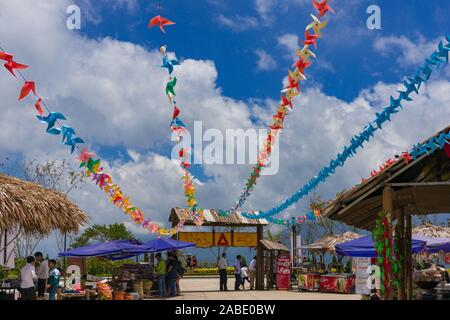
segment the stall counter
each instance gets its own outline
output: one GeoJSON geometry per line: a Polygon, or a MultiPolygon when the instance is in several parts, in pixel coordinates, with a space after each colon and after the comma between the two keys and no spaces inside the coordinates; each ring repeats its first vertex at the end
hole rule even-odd
{"type": "Polygon", "coordinates": [[[327,293],[340,293],[347,294],[354,293],[355,289],[355,275],[351,274],[327,274],[325,275],[321,275],[320,280],[320,292],[327,293]]]}

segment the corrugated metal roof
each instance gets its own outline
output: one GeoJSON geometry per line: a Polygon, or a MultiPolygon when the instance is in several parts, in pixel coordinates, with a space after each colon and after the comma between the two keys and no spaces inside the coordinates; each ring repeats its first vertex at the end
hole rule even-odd
{"type": "MultiPolygon", "coordinates": [[[[263,219],[248,219],[242,216],[239,212],[235,212],[227,216],[221,216],[218,209],[204,209],[205,226],[209,225],[222,226],[251,226],[268,225],[267,220],[263,219]]],[[[185,220],[185,225],[194,225],[194,221],[190,218],[189,209],[175,207],[177,208],[172,208],[170,216],[168,221],[176,221],[185,220]]],[[[255,215],[258,211],[245,211],[255,215]]]]}
{"type": "Polygon", "coordinates": [[[260,242],[264,247],[267,250],[276,250],[285,251],[289,251],[289,249],[287,247],[280,243],[271,241],[269,240],[260,240],[260,242]]]}

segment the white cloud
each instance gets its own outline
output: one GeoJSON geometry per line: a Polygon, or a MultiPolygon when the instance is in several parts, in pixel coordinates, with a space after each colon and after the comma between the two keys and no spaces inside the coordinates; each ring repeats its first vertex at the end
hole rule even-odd
{"type": "Polygon", "coordinates": [[[227,17],[220,13],[217,17],[217,22],[218,20],[219,24],[230,29],[234,32],[241,32],[253,29],[259,26],[258,20],[254,17],[248,16],[242,16],[238,15],[231,17],[227,17]]]}
{"type": "Polygon", "coordinates": [[[277,64],[274,58],[269,54],[265,51],[261,49],[257,49],[256,51],[255,49],[255,53],[258,57],[257,66],[258,70],[265,71],[269,71],[273,70],[277,68],[277,64]]]}
{"type": "Polygon", "coordinates": [[[296,55],[295,50],[299,48],[299,42],[300,40],[297,34],[285,34],[283,35],[278,37],[277,40],[279,46],[283,47],[283,48],[285,52],[285,57],[289,59],[296,60],[297,56],[296,55]]]}
{"type": "Polygon", "coordinates": [[[427,57],[437,48],[437,45],[441,39],[429,41],[420,34],[415,38],[414,42],[405,36],[396,36],[380,37],[375,40],[374,45],[375,50],[384,56],[392,56],[401,66],[420,65],[424,60],[427,57]]]}

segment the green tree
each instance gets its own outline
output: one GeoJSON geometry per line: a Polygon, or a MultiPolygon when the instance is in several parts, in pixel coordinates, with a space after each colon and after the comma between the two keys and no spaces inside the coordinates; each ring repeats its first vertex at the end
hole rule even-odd
{"type": "Polygon", "coordinates": [[[102,225],[96,224],[91,227],[87,228],[79,237],[76,237],[74,241],[71,245],[72,248],[81,247],[93,242],[103,242],[115,240],[129,240],[134,239],[134,235],[128,230],[123,223],[116,223],[109,225],[102,225]]]}

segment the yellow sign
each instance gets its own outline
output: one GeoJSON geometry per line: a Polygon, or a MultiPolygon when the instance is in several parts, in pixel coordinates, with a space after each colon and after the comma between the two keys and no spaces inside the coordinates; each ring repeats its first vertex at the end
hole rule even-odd
{"type": "Polygon", "coordinates": [[[217,232],[214,234],[211,232],[179,232],[179,240],[187,242],[195,243],[197,247],[207,248],[210,247],[257,247],[258,242],[256,233],[234,232],[236,233],[226,232],[217,232]]]}
{"type": "Polygon", "coordinates": [[[234,247],[257,247],[257,234],[255,233],[234,233],[233,244],[234,247]]]}
{"type": "Polygon", "coordinates": [[[196,244],[197,247],[203,247],[205,248],[214,246],[213,239],[213,234],[210,232],[179,232],[179,240],[187,242],[191,242],[196,244]]]}
{"type": "Polygon", "coordinates": [[[231,237],[231,232],[219,232],[215,233],[215,246],[220,247],[228,247],[232,246],[231,237]]]}

